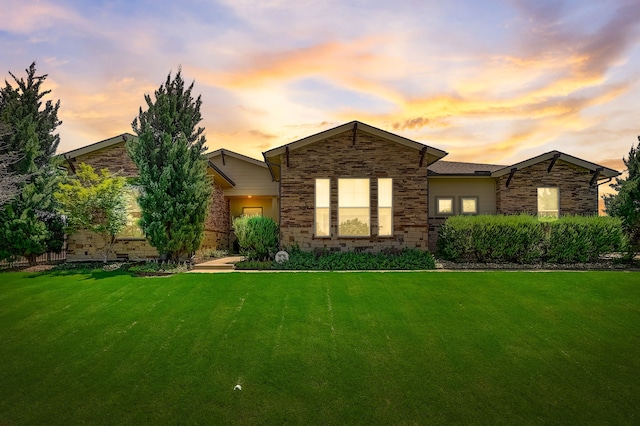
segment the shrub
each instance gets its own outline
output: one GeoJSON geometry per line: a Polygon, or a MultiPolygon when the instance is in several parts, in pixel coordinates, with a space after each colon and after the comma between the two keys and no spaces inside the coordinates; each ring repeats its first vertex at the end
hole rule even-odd
{"type": "Polygon", "coordinates": [[[591,217],[567,216],[555,221],[541,221],[530,215],[516,216],[456,216],[449,218],[441,228],[437,245],[439,254],[443,259],[457,261],[531,263],[542,261],[558,263],[570,263],[596,261],[601,254],[623,249],[624,238],[620,221],[609,217],[591,217]]]}
{"type": "Polygon", "coordinates": [[[397,252],[368,253],[364,252],[323,252],[317,253],[305,252],[297,248],[290,248],[289,253],[289,260],[279,264],[274,262],[273,268],[284,270],[327,270],[331,271],[342,270],[422,270],[435,269],[435,261],[432,255],[425,251],[414,249],[407,249],[397,252]]]}
{"type": "Polygon", "coordinates": [[[596,217],[567,216],[545,225],[549,228],[548,237],[548,245],[545,259],[550,262],[561,263],[590,262],[596,261],[601,254],[622,250],[624,238],[620,219],[609,217],[596,217]]]}
{"type": "Polygon", "coordinates": [[[237,236],[240,248],[240,253],[245,256],[250,260],[265,260],[276,253],[278,246],[278,226],[273,219],[259,216],[243,216],[234,219],[233,224],[236,237],[237,236]]]}
{"type": "Polygon", "coordinates": [[[441,228],[437,245],[439,255],[447,260],[460,261],[500,262],[530,263],[540,258],[542,254],[544,235],[542,225],[535,217],[528,215],[505,216],[485,215],[478,216],[456,216],[449,218],[441,228]]]}

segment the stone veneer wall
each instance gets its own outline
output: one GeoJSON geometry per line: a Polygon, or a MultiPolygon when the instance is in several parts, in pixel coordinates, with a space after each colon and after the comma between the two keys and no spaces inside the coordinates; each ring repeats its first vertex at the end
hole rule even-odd
{"type": "Polygon", "coordinates": [[[138,175],[138,170],[126,151],[125,142],[122,142],[78,157],[77,157],[73,163],[75,166],[83,162],[92,166],[95,170],[100,170],[105,168],[109,169],[112,173],[117,173],[121,176],[130,177],[134,177],[138,175]]]}
{"type": "MultiPolygon", "coordinates": [[[[198,251],[213,249],[227,249],[229,245],[229,212],[228,201],[224,197],[222,188],[214,182],[213,198],[209,214],[205,223],[205,235],[198,251]]],[[[138,175],[137,168],[126,151],[125,143],[124,142],[93,152],[77,157],[74,166],[82,162],[91,165],[96,171],[107,167],[110,171],[126,177],[134,177],[138,175]]],[[[67,260],[73,261],[102,260],[102,256],[104,244],[100,236],[87,232],[79,232],[68,236],[67,260]]],[[[130,260],[143,260],[149,258],[157,258],[158,252],[144,239],[118,239],[114,245],[110,260],[116,260],[120,256],[128,255],[130,260]]]]}
{"type": "Polygon", "coordinates": [[[214,182],[212,200],[207,218],[205,224],[205,236],[201,244],[199,251],[215,249],[228,249],[229,245],[230,219],[229,200],[224,197],[223,188],[218,184],[214,182]]]}
{"type": "Polygon", "coordinates": [[[590,181],[593,175],[589,170],[561,160],[557,161],[550,172],[546,172],[552,160],[548,160],[517,171],[512,178],[508,189],[506,185],[509,175],[501,176],[497,182],[496,192],[497,214],[505,214],[528,213],[537,215],[537,187],[558,187],[560,200],[560,215],[570,214],[581,215],[598,215],[598,186],[590,186],[590,181]]]}
{"type": "Polygon", "coordinates": [[[428,239],[428,206],[426,170],[426,162],[419,168],[420,151],[358,131],[354,145],[352,130],[290,151],[288,167],[285,153],[281,157],[281,214],[280,219],[281,247],[297,245],[302,249],[325,249],[333,251],[377,251],[390,248],[414,248],[427,249],[428,239]],[[370,178],[370,213],[372,232],[370,237],[352,238],[338,237],[337,218],[338,203],[337,178],[370,178]],[[315,178],[331,178],[331,238],[314,237],[315,178]],[[393,237],[377,237],[377,178],[393,178],[393,237]]]}

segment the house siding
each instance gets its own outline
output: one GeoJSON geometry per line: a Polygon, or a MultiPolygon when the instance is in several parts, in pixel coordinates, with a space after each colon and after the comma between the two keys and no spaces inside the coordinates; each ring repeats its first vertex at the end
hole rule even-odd
{"type": "Polygon", "coordinates": [[[205,224],[205,235],[200,247],[199,251],[218,249],[229,249],[229,231],[230,227],[229,218],[229,201],[223,195],[223,189],[219,184],[214,182],[213,192],[208,215],[205,224]]]}
{"type": "Polygon", "coordinates": [[[426,249],[428,244],[428,201],[426,171],[426,162],[420,167],[420,151],[359,131],[353,141],[353,131],[348,131],[290,151],[287,166],[287,154],[281,154],[280,224],[281,245],[285,247],[296,245],[303,249],[325,249],[333,251],[379,251],[385,249],[417,248],[426,249]],[[370,178],[370,204],[371,236],[354,238],[338,237],[338,178],[370,178]],[[331,218],[330,237],[314,237],[315,195],[315,178],[331,178],[331,218]],[[393,178],[393,237],[377,237],[377,178],[393,178]]]}
{"type": "Polygon", "coordinates": [[[138,170],[126,151],[125,141],[117,144],[83,155],[77,157],[72,161],[75,166],[80,163],[84,163],[92,166],[95,170],[108,169],[113,173],[117,173],[121,176],[128,177],[134,177],[138,176],[138,170]]]}
{"type": "Polygon", "coordinates": [[[506,183],[510,174],[499,177],[496,188],[496,209],[498,214],[513,214],[522,213],[537,214],[537,187],[558,187],[560,200],[560,215],[572,214],[577,215],[598,215],[598,186],[590,186],[590,181],[593,175],[590,170],[575,165],[561,160],[557,161],[550,172],[546,172],[552,160],[548,160],[516,171],[507,189],[506,183]]]}

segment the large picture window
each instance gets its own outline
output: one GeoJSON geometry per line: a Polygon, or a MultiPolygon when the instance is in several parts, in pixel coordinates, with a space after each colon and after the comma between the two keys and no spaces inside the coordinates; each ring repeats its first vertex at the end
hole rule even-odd
{"type": "Polygon", "coordinates": [[[345,178],[347,179],[338,179],[338,221],[339,225],[338,230],[339,236],[370,236],[370,184],[369,179],[345,178]]]}
{"type": "Polygon", "coordinates": [[[559,218],[559,189],[556,187],[542,187],[537,189],[538,216],[545,218],[559,218]]]}
{"type": "Polygon", "coordinates": [[[330,179],[316,179],[315,186],[315,236],[320,237],[330,237],[330,179]]]}
{"type": "Polygon", "coordinates": [[[393,180],[390,178],[378,178],[378,236],[393,236],[393,214],[392,210],[393,204],[392,205],[393,195],[393,180]]]}

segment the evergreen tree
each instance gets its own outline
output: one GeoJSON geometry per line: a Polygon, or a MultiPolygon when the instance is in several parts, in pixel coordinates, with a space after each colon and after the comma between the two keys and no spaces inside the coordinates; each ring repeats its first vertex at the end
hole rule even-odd
{"type": "Polygon", "coordinates": [[[60,175],[57,161],[54,156],[59,142],[59,135],[53,133],[61,123],[57,115],[60,104],[59,100],[54,104],[50,99],[43,104],[43,99],[51,90],[41,90],[47,75],[37,76],[34,62],[27,71],[27,80],[10,73],[15,83],[15,87],[5,80],[5,86],[0,89],[0,123],[8,129],[0,138],[0,155],[20,153],[18,160],[7,165],[7,171],[10,175],[24,177],[18,195],[0,208],[0,258],[14,258],[21,255],[27,257],[32,264],[37,256],[49,250],[60,250],[63,241],[62,220],[55,212],[53,193],[60,175]]]}
{"type": "Polygon", "coordinates": [[[197,250],[203,238],[204,226],[212,192],[212,185],[207,175],[207,161],[204,155],[205,145],[204,128],[195,126],[201,121],[200,107],[202,103],[200,95],[195,101],[191,95],[194,83],[185,88],[180,68],[174,78],[169,74],[165,82],[155,92],[155,101],[149,95],[145,95],[147,110],[140,109],[138,117],[133,120],[132,127],[139,137],[127,143],[129,154],[139,170],[138,185],[141,191],[139,202],[141,213],[140,225],[150,244],[169,259],[177,260],[180,256],[189,255],[197,250]]]}
{"type": "Polygon", "coordinates": [[[104,242],[103,255],[103,262],[107,262],[117,235],[123,230],[127,222],[127,199],[125,189],[127,182],[125,177],[112,175],[107,169],[101,170],[99,175],[89,164],[81,163],[77,166],[76,174],[69,177],[59,184],[59,189],[54,195],[59,204],[60,211],[67,219],[67,231],[71,233],[80,230],[92,232],[99,235],[104,242]]]}
{"type": "Polygon", "coordinates": [[[606,213],[614,217],[618,217],[622,220],[622,224],[629,241],[628,257],[631,261],[636,254],[640,252],[640,135],[638,138],[639,142],[637,148],[632,145],[627,159],[622,158],[627,169],[628,175],[625,179],[620,178],[616,178],[616,183],[609,185],[618,192],[612,195],[606,195],[603,197],[605,202],[606,213]]]}

